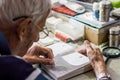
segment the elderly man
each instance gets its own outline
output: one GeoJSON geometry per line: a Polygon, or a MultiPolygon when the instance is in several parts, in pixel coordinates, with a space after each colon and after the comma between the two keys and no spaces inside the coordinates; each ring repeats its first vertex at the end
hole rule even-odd
{"type": "Polygon", "coordinates": [[[54,64],[53,57],[53,55],[51,49],[44,48],[37,45],[32,45],[34,46],[30,47],[33,43],[39,39],[39,32],[43,30],[43,27],[45,23],[45,21],[50,11],[51,7],[50,1],[48,0],[0,0],[0,45],[0,52],[1,56],[0,57],[0,80],[25,80],[25,79],[29,80],[33,80],[37,79],[38,76],[42,77],[39,79],[44,80],[42,75],[38,75],[40,74],[40,70],[38,69],[34,69],[31,65],[31,64],[36,63],[43,64],[54,64]],[[45,56],[43,57],[39,57],[40,55],[45,56]],[[12,54],[10,55],[7,54],[12,54]],[[26,62],[30,62],[28,63],[26,62]]]}
{"type": "MultiPolygon", "coordinates": [[[[51,49],[45,48],[35,44],[36,45],[32,45],[33,43],[39,39],[39,32],[43,30],[43,27],[45,23],[47,17],[51,9],[50,0],[0,0],[0,55],[1,53],[0,60],[0,80],[46,80],[46,78],[41,74],[39,73],[42,72],[38,69],[33,68],[31,64],[37,63],[41,64],[45,64],[50,65],[54,64],[53,58],[54,58],[53,54],[51,49]]],[[[97,51],[95,53],[92,47],[91,48],[89,42],[86,41],[85,44],[86,47],[85,48],[83,51],[83,53],[87,53],[91,61],[91,63],[96,74],[100,79],[107,76],[106,74],[107,72],[101,53],[99,50],[95,50],[97,51]],[[95,56],[98,52],[99,56],[95,56]]]]}

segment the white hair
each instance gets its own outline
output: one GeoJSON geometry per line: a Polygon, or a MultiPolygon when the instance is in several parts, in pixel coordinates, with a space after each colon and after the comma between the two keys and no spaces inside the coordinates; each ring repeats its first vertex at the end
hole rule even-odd
{"type": "Polygon", "coordinates": [[[50,11],[51,5],[50,0],[0,0],[0,23],[10,25],[14,25],[15,21],[12,19],[23,16],[27,16],[32,18],[35,25],[38,21],[38,20],[42,20],[45,16],[47,16],[49,9],[50,11]]]}

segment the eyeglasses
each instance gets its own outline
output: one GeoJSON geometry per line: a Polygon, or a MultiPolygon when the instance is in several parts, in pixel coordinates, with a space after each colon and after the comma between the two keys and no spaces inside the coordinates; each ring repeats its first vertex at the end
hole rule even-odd
{"type": "Polygon", "coordinates": [[[42,31],[39,33],[40,37],[38,38],[43,39],[45,38],[50,35],[49,34],[50,31],[46,28],[48,27],[44,26],[42,31]]]}
{"type": "MultiPolygon", "coordinates": [[[[48,30],[46,26],[45,25],[42,29],[38,24],[36,27],[37,27],[40,33],[38,34],[40,35],[39,38],[42,39],[46,38],[49,34],[50,31],[48,30]]],[[[21,16],[19,17],[13,18],[13,21],[16,21],[22,18],[28,18],[28,16],[21,16]]],[[[36,26],[34,25],[36,24],[32,23],[34,26],[36,26]]]]}
{"type": "Polygon", "coordinates": [[[22,18],[28,18],[28,16],[19,16],[21,17],[16,17],[11,20],[16,21],[22,18]]]}

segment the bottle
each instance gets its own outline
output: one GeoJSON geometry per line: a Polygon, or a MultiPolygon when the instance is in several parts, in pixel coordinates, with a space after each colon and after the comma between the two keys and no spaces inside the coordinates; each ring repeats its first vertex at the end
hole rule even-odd
{"type": "Polygon", "coordinates": [[[118,49],[119,45],[119,42],[120,38],[119,40],[120,36],[120,32],[119,27],[112,27],[111,29],[110,27],[109,34],[109,46],[112,47],[117,47],[118,49]]]}
{"type": "Polygon", "coordinates": [[[93,5],[93,12],[94,16],[98,21],[99,19],[99,3],[98,2],[94,2],[93,5]]]}
{"type": "Polygon", "coordinates": [[[101,1],[99,4],[99,21],[104,22],[108,22],[109,20],[110,13],[111,7],[111,3],[108,1],[101,1]]]}

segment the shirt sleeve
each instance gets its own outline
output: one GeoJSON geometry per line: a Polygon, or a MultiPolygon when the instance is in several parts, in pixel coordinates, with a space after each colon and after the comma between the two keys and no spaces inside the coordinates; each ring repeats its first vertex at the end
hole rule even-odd
{"type": "Polygon", "coordinates": [[[37,69],[33,68],[33,66],[25,61],[17,57],[13,56],[0,56],[0,80],[37,80],[35,79],[40,80],[38,79],[42,80],[47,80],[43,75],[42,77],[41,72],[40,69],[37,69]],[[38,76],[41,76],[41,78],[45,78],[44,79],[40,79],[40,77],[38,78],[38,76]]]}
{"type": "Polygon", "coordinates": [[[27,80],[48,80],[42,73],[41,75],[41,71],[38,70],[40,69],[37,69],[31,73],[26,79],[27,80]]]}
{"type": "Polygon", "coordinates": [[[48,80],[44,75],[40,74],[39,74],[35,80],[48,80]]]}

